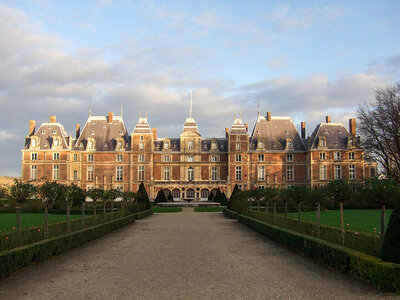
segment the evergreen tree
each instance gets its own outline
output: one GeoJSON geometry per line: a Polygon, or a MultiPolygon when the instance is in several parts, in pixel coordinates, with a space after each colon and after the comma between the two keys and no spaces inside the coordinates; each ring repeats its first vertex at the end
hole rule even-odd
{"type": "Polygon", "coordinates": [[[161,189],[160,189],[155,199],[155,204],[162,202],[167,202],[167,197],[166,199],[165,194],[163,190],[161,189]]]}
{"type": "Polygon", "coordinates": [[[228,201],[228,197],[227,199],[225,192],[222,192],[222,193],[220,197],[221,201],[220,202],[221,205],[227,205],[228,201]]]}
{"type": "Polygon", "coordinates": [[[390,218],[387,231],[386,232],[381,250],[381,255],[383,261],[391,262],[399,264],[400,262],[400,250],[399,252],[400,246],[400,199],[398,199],[390,218]]]}
{"type": "Polygon", "coordinates": [[[151,206],[148,195],[143,182],[141,182],[141,183],[136,194],[137,194],[137,199],[139,203],[145,203],[145,209],[151,209],[151,206]]]}
{"type": "Polygon", "coordinates": [[[168,202],[173,202],[174,200],[171,192],[169,192],[167,199],[168,202]]]}
{"type": "Polygon", "coordinates": [[[212,191],[211,190],[208,197],[208,201],[211,202],[214,200],[214,195],[212,191]]]}
{"type": "Polygon", "coordinates": [[[228,209],[231,209],[231,199],[233,198],[234,194],[238,192],[239,190],[238,186],[236,183],[229,199],[227,206],[228,209]]]}

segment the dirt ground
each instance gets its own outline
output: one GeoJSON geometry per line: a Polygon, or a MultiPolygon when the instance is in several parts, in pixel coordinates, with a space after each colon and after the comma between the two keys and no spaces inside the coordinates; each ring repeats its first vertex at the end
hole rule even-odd
{"type": "Polygon", "coordinates": [[[0,299],[379,299],[388,298],[397,299],[397,295],[381,293],[373,287],[335,270],[328,269],[271,241],[234,220],[226,218],[220,213],[195,213],[192,208],[186,208],[180,213],[156,214],[65,254],[43,263],[29,267],[10,277],[0,281],[0,299]]]}

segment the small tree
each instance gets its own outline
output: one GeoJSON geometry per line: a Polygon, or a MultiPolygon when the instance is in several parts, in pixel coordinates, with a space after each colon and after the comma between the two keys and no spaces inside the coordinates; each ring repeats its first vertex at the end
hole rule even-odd
{"type": "Polygon", "coordinates": [[[211,202],[213,201],[215,196],[214,195],[212,191],[211,190],[208,197],[208,201],[211,202]]]}
{"type": "Polygon", "coordinates": [[[147,192],[143,182],[141,182],[141,183],[136,194],[137,201],[140,203],[144,203],[145,204],[145,208],[146,210],[151,209],[151,206],[147,192]]]}
{"type": "Polygon", "coordinates": [[[103,198],[104,190],[99,188],[92,188],[94,189],[90,189],[87,193],[88,197],[92,199],[93,203],[93,215],[96,216],[97,205],[97,201],[103,198]]]}
{"type": "Polygon", "coordinates": [[[298,230],[300,233],[301,229],[301,205],[305,202],[309,200],[310,192],[308,188],[304,187],[303,187],[293,186],[295,187],[291,187],[288,189],[292,189],[294,195],[293,199],[294,199],[298,206],[298,230]]]}
{"type": "Polygon", "coordinates": [[[21,209],[24,202],[35,194],[36,190],[36,187],[29,182],[24,182],[21,180],[16,179],[15,178],[14,183],[10,188],[9,186],[9,191],[11,198],[15,200],[17,203],[16,207],[17,229],[20,235],[21,233],[21,209]]]}
{"type": "Polygon", "coordinates": [[[279,195],[283,192],[279,190],[276,188],[272,187],[270,188],[266,188],[264,191],[265,198],[267,202],[271,201],[273,205],[273,216],[275,222],[276,216],[276,205],[279,195]]]}
{"type": "Polygon", "coordinates": [[[167,202],[167,199],[166,199],[164,191],[161,189],[160,189],[155,199],[155,204],[157,204],[163,202],[167,202]]]}
{"type": "Polygon", "coordinates": [[[314,206],[316,209],[316,221],[318,229],[318,236],[320,233],[320,219],[321,203],[324,203],[326,199],[326,193],[325,188],[321,187],[314,187],[310,192],[310,196],[309,198],[310,204],[314,206]]]}
{"type": "Polygon", "coordinates": [[[121,197],[121,192],[119,190],[115,189],[111,189],[104,192],[108,195],[107,196],[108,201],[111,201],[111,212],[114,212],[114,203],[117,198],[121,197]]]}
{"type": "Polygon", "coordinates": [[[169,192],[167,199],[168,202],[174,202],[174,200],[171,192],[169,192]]]}
{"type": "MultiPolygon", "coordinates": [[[[67,206],[67,231],[69,232],[71,231],[70,224],[70,207],[75,204],[84,204],[86,195],[85,191],[80,188],[77,185],[73,184],[72,185],[64,187],[64,193],[65,199],[67,206]]],[[[82,215],[82,220],[84,217],[84,215],[82,215]]]]}
{"type": "Polygon", "coordinates": [[[132,201],[134,199],[135,195],[136,194],[130,191],[128,192],[123,192],[121,196],[122,198],[123,203],[122,208],[123,208],[123,212],[125,215],[125,210],[127,210],[127,203],[128,201],[132,201]]]}
{"type": "Polygon", "coordinates": [[[236,192],[240,191],[237,184],[236,183],[229,199],[229,201],[227,205],[227,208],[230,209],[231,209],[230,202],[233,197],[234,197],[235,193],[238,193],[236,192]]]}
{"type": "Polygon", "coordinates": [[[390,218],[387,231],[384,237],[383,244],[381,250],[381,256],[383,261],[396,263],[399,264],[400,262],[400,250],[399,252],[400,246],[400,199],[398,199],[390,218]]]}
{"type": "Polygon", "coordinates": [[[48,214],[49,208],[51,208],[56,200],[61,197],[63,197],[65,191],[64,186],[54,181],[50,182],[49,181],[45,181],[40,187],[39,185],[38,192],[40,197],[45,204],[45,233],[47,238],[49,237],[48,224],[48,214]]]}

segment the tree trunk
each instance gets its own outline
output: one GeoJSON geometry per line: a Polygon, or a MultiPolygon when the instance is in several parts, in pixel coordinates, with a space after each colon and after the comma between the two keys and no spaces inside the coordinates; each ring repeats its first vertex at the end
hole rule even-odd
{"type": "Polygon", "coordinates": [[[103,200],[103,213],[105,217],[106,211],[106,201],[103,200]]]}
{"type": "Polygon", "coordinates": [[[381,209],[380,227],[381,227],[380,236],[382,243],[384,238],[385,232],[385,204],[382,204],[381,209]]]}
{"type": "Polygon", "coordinates": [[[125,200],[122,200],[121,203],[121,207],[123,215],[125,215],[125,200]]]}
{"type": "Polygon", "coordinates": [[[274,222],[275,224],[276,216],[276,202],[275,200],[273,207],[273,216],[274,222]]]}
{"type": "Polygon", "coordinates": [[[285,225],[287,228],[287,219],[288,205],[286,200],[285,202],[285,212],[284,213],[285,225]]]}
{"type": "Polygon", "coordinates": [[[85,208],[86,210],[85,205],[85,201],[83,201],[82,204],[82,227],[84,227],[85,219],[85,208]]]}
{"type": "Polygon", "coordinates": [[[49,236],[48,227],[48,206],[46,203],[45,210],[45,225],[44,223],[45,230],[44,228],[46,238],[50,237],[49,236]]]}
{"type": "Polygon", "coordinates": [[[343,246],[345,244],[344,241],[344,221],[343,206],[343,202],[340,202],[340,209],[341,225],[341,230],[342,238],[342,242],[343,246]]]}
{"type": "Polygon", "coordinates": [[[298,232],[301,232],[301,203],[298,203],[298,232]]]}
{"type": "Polygon", "coordinates": [[[259,213],[260,209],[260,206],[259,199],[256,200],[257,206],[257,210],[259,213]]]}
{"type": "Polygon", "coordinates": [[[96,212],[97,208],[96,201],[91,202],[93,203],[93,215],[96,216],[96,212]]]}
{"type": "Polygon", "coordinates": [[[67,232],[69,233],[71,231],[70,222],[70,204],[68,201],[67,206],[67,232]]]}
{"type": "Polygon", "coordinates": [[[16,206],[18,207],[16,207],[17,228],[19,236],[20,238],[21,236],[21,207],[16,206]]]}
{"type": "Polygon", "coordinates": [[[269,201],[266,200],[266,205],[265,203],[266,207],[266,212],[268,215],[268,211],[269,201]]]}
{"type": "Polygon", "coordinates": [[[114,212],[114,200],[112,200],[111,203],[111,212],[114,212]]]}
{"type": "Polygon", "coordinates": [[[317,221],[316,219],[317,223],[318,233],[318,238],[320,235],[320,202],[318,202],[317,205],[317,210],[316,215],[317,221]]]}

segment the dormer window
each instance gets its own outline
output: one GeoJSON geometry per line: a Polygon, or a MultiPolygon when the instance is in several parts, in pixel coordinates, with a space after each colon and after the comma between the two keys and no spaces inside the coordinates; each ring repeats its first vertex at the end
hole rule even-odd
{"type": "Polygon", "coordinates": [[[318,139],[318,146],[319,148],[323,148],[326,147],[326,137],[324,136],[320,136],[318,139]]]}
{"type": "Polygon", "coordinates": [[[286,150],[293,150],[293,139],[291,138],[287,138],[286,141],[286,150]]]}
{"type": "Polygon", "coordinates": [[[189,142],[188,140],[188,148],[189,150],[193,150],[194,148],[194,143],[191,139],[189,142]]]}
{"type": "Polygon", "coordinates": [[[116,149],[119,150],[123,150],[125,145],[125,143],[123,139],[121,138],[117,138],[117,142],[116,149]]]}
{"type": "Polygon", "coordinates": [[[36,139],[32,139],[31,145],[32,147],[36,147],[37,143],[36,139]]]}
{"type": "Polygon", "coordinates": [[[263,140],[259,140],[257,144],[257,149],[263,149],[264,145],[264,144],[263,140]]]}
{"type": "Polygon", "coordinates": [[[56,136],[54,138],[53,136],[53,141],[52,148],[55,149],[60,148],[61,142],[61,141],[60,137],[56,136]]]}
{"type": "Polygon", "coordinates": [[[53,130],[52,133],[54,135],[57,133],[56,130],[53,130]]]}
{"type": "Polygon", "coordinates": [[[95,150],[95,146],[96,146],[95,144],[95,140],[92,138],[88,138],[87,149],[88,150],[95,150]]]}
{"type": "Polygon", "coordinates": [[[57,147],[59,146],[59,141],[60,140],[56,139],[54,141],[54,146],[57,147]]]}
{"type": "Polygon", "coordinates": [[[216,142],[212,142],[211,144],[211,148],[212,150],[216,150],[217,149],[217,145],[216,142]]]}
{"type": "Polygon", "coordinates": [[[164,149],[167,149],[165,150],[169,149],[169,144],[170,143],[166,142],[164,144],[164,149]]]}
{"type": "Polygon", "coordinates": [[[35,136],[33,136],[31,137],[30,148],[35,149],[33,148],[38,148],[39,146],[39,138],[35,136]]]}
{"type": "Polygon", "coordinates": [[[356,143],[354,138],[352,137],[348,137],[347,142],[347,146],[348,148],[352,148],[356,146],[356,143]]]}

